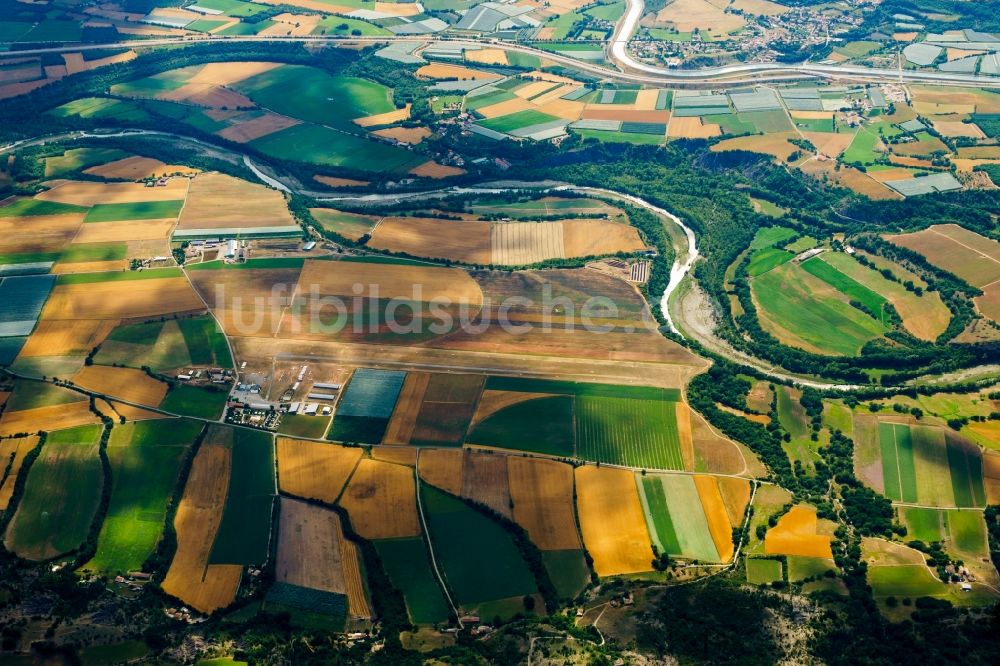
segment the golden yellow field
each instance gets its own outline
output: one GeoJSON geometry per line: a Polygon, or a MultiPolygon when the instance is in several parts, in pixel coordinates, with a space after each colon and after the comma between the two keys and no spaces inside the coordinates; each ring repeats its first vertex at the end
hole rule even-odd
{"type": "Polygon", "coordinates": [[[39,440],[39,436],[30,436],[26,437],[9,439],[0,441],[0,460],[5,466],[5,475],[0,478],[0,511],[7,510],[25,457],[28,452],[35,448],[39,440]]]}
{"type": "Polygon", "coordinates": [[[717,477],[718,486],[731,525],[736,526],[741,525],[751,496],[750,482],[732,477],[717,477]]]}
{"type": "Polygon", "coordinates": [[[74,237],[83,225],[84,214],[62,214],[64,215],[32,216],[30,224],[25,224],[23,218],[12,217],[0,219],[0,253],[61,252],[74,237]]]}
{"type": "Polygon", "coordinates": [[[372,447],[371,454],[374,459],[401,465],[407,466],[412,468],[416,466],[418,449],[416,447],[402,446],[383,446],[372,447]]]}
{"type": "Polygon", "coordinates": [[[205,441],[194,459],[182,499],[178,506],[174,521],[177,543],[176,553],[162,585],[164,591],[203,613],[208,613],[228,605],[235,599],[242,573],[241,565],[207,565],[216,533],[221,522],[228,489],[231,459],[229,445],[221,441],[205,441]]]}
{"type": "Polygon", "coordinates": [[[467,50],[464,54],[465,60],[469,62],[490,65],[508,65],[507,53],[501,49],[479,49],[477,50],[467,50]]]}
{"type": "Polygon", "coordinates": [[[72,378],[73,383],[92,392],[116,397],[127,402],[154,407],[158,407],[167,393],[168,385],[153,378],[140,369],[95,365],[85,367],[72,378]]]}
{"type": "Polygon", "coordinates": [[[572,466],[555,461],[509,456],[507,460],[510,498],[514,506],[513,519],[526,530],[533,543],[541,550],[558,550],[577,549],[582,548],[573,507],[574,476],[572,466]]]}
{"type": "Polygon", "coordinates": [[[411,104],[407,103],[403,108],[379,114],[357,118],[352,121],[362,127],[371,127],[383,125],[389,125],[406,120],[410,117],[411,104]]]}
{"type": "Polygon", "coordinates": [[[818,153],[831,158],[836,158],[848,148],[854,137],[852,133],[803,132],[803,136],[815,145],[818,153]]]}
{"type": "Polygon", "coordinates": [[[832,559],[831,537],[817,533],[817,517],[815,508],[803,505],[796,505],[786,514],[780,518],[776,526],[767,531],[765,538],[765,553],[770,554],[797,555],[832,559]]]}
{"type": "Polygon", "coordinates": [[[988,505],[1000,504],[1000,454],[988,450],[983,452],[983,467],[984,481],[988,505]]]}
{"type": "Polygon", "coordinates": [[[421,531],[416,504],[416,488],[413,470],[404,466],[364,458],[359,464],[339,501],[340,505],[348,511],[354,531],[364,539],[411,537],[420,535],[421,531]]]}
{"type": "Polygon", "coordinates": [[[732,539],[732,525],[729,519],[725,504],[715,477],[709,476],[695,476],[694,480],[704,511],[711,536],[719,554],[720,561],[727,562],[733,558],[734,546],[732,539]]]}
{"type": "Polygon", "coordinates": [[[667,135],[671,137],[686,138],[709,138],[717,136],[721,134],[720,125],[711,123],[705,124],[700,117],[683,117],[673,116],[670,120],[667,135]]]}
{"type": "Polygon", "coordinates": [[[369,181],[351,179],[318,175],[313,178],[318,182],[333,188],[352,187],[360,187],[368,185],[369,181]]]}
{"type": "Polygon", "coordinates": [[[92,206],[98,204],[126,203],[181,200],[187,196],[189,180],[185,178],[174,178],[169,180],[165,186],[157,187],[146,187],[140,183],[105,183],[99,182],[58,180],[49,182],[51,188],[36,195],[35,199],[85,206],[92,206]]]}
{"type": "Polygon", "coordinates": [[[420,477],[424,482],[442,489],[454,495],[461,495],[463,486],[464,456],[462,449],[427,449],[420,452],[418,467],[420,477]]]}
{"type": "Polygon", "coordinates": [[[782,162],[788,162],[789,158],[793,153],[801,152],[798,147],[790,143],[788,139],[798,138],[797,134],[790,132],[779,132],[760,135],[753,135],[733,138],[724,140],[710,147],[713,152],[720,152],[728,150],[743,150],[771,155],[782,162]]]}
{"type": "Polygon", "coordinates": [[[119,402],[111,401],[112,406],[119,416],[124,417],[127,422],[140,421],[165,418],[163,414],[124,404],[119,402]]]}
{"type": "Polygon", "coordinates": [[[153,240],[167,240],[176,220],[172,218],[158,220],[127,221],[90,223],[83,225],[73,239],[73,243],[88,243],[153,240]]]}
{"type": "Polygon", "coordinates": [[[565,256],[570,258],[613,254],[620,252],[632,253],[647,248],[640,238],[636,228],[631,225],[602,220],[567,220],[562,222],[564,251],[565,256]]]}
{"type": "Polygon", "coordinates": [[[339,518],[334,511],[289,498],[282,498],[280,502],[280,515],[278,535],[278,548],[275,574],[278,581],[318,590],[348,595],[350,616],[367,618],[371,614],[361,581],[361,576],[355,545],[346,539],[343,534],[339,518]]]}
{"type": "Polygon", "coordinates": [[[653,554],[633,472],[628,470],[605,468],[587,465],[576,469],[577,507],[584,544],[593,560],[594,569],[599,576],[605,576],[650,571],[653,554]]]}
{"type": "Polygon", "coordinates": [[[295,226],[295,221],[288,210],[283,195],[277,190],[219,173],[203,173],[191,180],[190,191],[178,222],[178,229],[249,228],[275,226],[295,226]]]}
{"type": "Polygon", "coordinates": [[[278,474],[280,489],[284,492],[300,497],[331,503],[336,500],[364,452],[360,448],[313,442],[283,437],[278,437],[277,445],[278,474]]]}
{"type": "Polygon", "coordinates": [[[118,320],[60,320],[40,321],[20,352],[20,357],[49,356],[65,356],[87,354],[96,346],[102,343],[107,336],[118,324],[118,320]]]}
{"type": "Polygon", "coordinates": [[[19,433],[35,433],[41,431],[52,431],[84,425],[100,423],[100,419],[89,410],[89,401],[83,399],[76,402],[16,411],[5,410],[0,417],[0,436],[7,436],[19,433]]]}
{"type": "Polygon", "coordinates": [[[205,306],[186,279],[181,277],[59,285],[53,289],[41,315],[41,320],[112,319],[124,319],[152,317],[175,313],[203,311],[205,306]]]}
{"type": "Polygon", "coordinates": [[[416,424],[416,419],[430,379],[430,374],[418,372],[408,372],[383,439],[384,444],[409,444],[416,424]]]}

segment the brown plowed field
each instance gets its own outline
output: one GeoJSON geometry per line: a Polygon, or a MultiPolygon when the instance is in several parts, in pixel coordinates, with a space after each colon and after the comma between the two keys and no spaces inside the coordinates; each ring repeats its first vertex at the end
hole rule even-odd
{"type": "Polygon", "coordinates": [[[413,470],[404,466],[368,459],[362,459],[338,503],[348,511],[353,529],[364,539],[375,539],[419,536],[421,532],[416,503],[416,490],[413,470]]]}
{"type": "Polygon", "coordinates": [[[110,332],[119,324],[118,320],[62,320],[40,321],[20,352],[20,357],[49,356],[65,356],[87,354],[96,346],[102,343],[110,332]]]}
{"type": "Polygon", "coordinates": [[[508,486],[507,456],[485,452],[465,451],[461,495],[465,498],[487,506],[497,513],[506,517],[511,518],[511,499],[508,486]]]}
{"type": "Polygon", "coordinates": [[[349,601],[349,613],[355,617],[368,617],[370,613],[364,591],[355,546],[344,537],[339,518],[334,511],[289,498],[281,498],[276,575],[278,581],[313,589],[348,595],[349,601]]]}
{"type": "Polygon", "coordinates": [[[525,401],[543,397],[549,397],[550,394],[507,391],[484,390],[480,398],[476,412],[470,426],[470,429],[487,417],[505,408],[525,401]]]}
{"type": "Polygon", "coordinates": [[[485,265],[490,263],[490,223],[430,218],[387,217],[378,224],[368,244],[373,248],[406,253],[414,256],[457,261],[473,264],[485,265]]]}
{"type": "Polygon", "coordinates": [[[299,269],[232,270],[190,271],[189,275],[194,286],[213,310],[228,335],[248,335],[271,338],[277,329],[282,311],[289,303],[299,277],[299,269]]]}
{"type": "Polygon", "coordinates": [[[422,401],[430,379],[430,374],[421,372],[409,372],[406,377],[383,440],[384,444],[409,444],[414,430],[422,401]]]}
{"type": "Polygon", "coordinates": [[[596,467],[588,465],[576,469],[577,507],[584,544],[593,561],[594,570],[600,577],[650,571],[653,553],[633,472],[626,470],[596,467]]]}
{"type": "Polygon", "coordinates": [[[415,176],[436,179],[442,179],[465,174],[467,172],[462,168],[440,164],[432,160],[431,160],[411,169],[408,173],[415,176]]]}
{"type": "Polygon", "coordinates": [[[942,224],[914,233],[886,237],[891,242],[924,255],[930,263],[956,275],[976,287],[982,287],[1000,280],[1000,243],[953,224],[942,224]]]}
{"type": "Polygon", "coordinates": [[[484,381],[483,375],[448,374],[432,374],[417,417],[412,437],[413,443],[461,445],[474,412],[484,381]]]}
{"type": "Polygon", "coordinates": [[[232,125],[216,133],[220,137],[239,143],[246,143],[275,132],[284,129],[300,124],[299,120],[267,112],[265,115],[243,122],[232,125]]]}
{"type": "Polygon", "coordinates": [[[85,169],[83,173],[109,179],[137,180],[149,177],[175,173],[190,174],[197,173],[197,169],[184,166],[165,164],[159,160],[147,157],[133,156],[85,169]]]}
{"type": "Polygon", "coordinates": [[[554,461],[511,456],[507,457],[510,497],[514,506],[513,519],[527,531],[533,543],[541,550],[565,550],[582,548],[573,507],[574,477],[572,466],[554,461]]]}
{"type": "Polygon", "coordinates": [[[331,503],[335,501],[362,456],[363,450],[359,448],[278,437],[277,444],[278,476],[281,490],[297,496],[331,503]]]}
{"type": "Polygon", "coordinates": [[[418,469],[422,481],[442,489],[454,495],[461,495],[463,486],[464,452],[460,449],[428,449],[420,452],[418,469]]]}
{"type": "Polygon", "coordinates": [[[125,401],[154,407],[158,407],[167,393],[167,384],[152,378],[140,369],[94,365],[85,367],[71,379],[75,384],[87,390],[119,398],[125,401]]]}
{"type": "Polygon", "coordinates": [[[192,181],[188,198],[182,210],[178,224],[178,230],[234,227],[247,229],[274,226],[295,226],[296,222],[289,212],[283,195],[277,190],[219,173],[198,174],[192,181]]]}
{"type": "MultiPolygon", "coordinates": [[[[228,490],[231,459],[230,442],[225,442],[226,434],[216,439],[206,441],[195,457],[182,499],[178,507],[174,522],[177,538],[177,550],[162,585],[164,591],[203,613],[209,613],[231,603],[235,598],[242,572],[241,565],[207,565],[215,535],[220,524],[228,490]]],[[[227,429],[217,433],[231,433],[227,429]]]]}
{"type": "Polygon", "coordinates": [[[107,183],[87,181],[51,181],[52,188],[36,195],[35,199],[84,206],[92,206],[98,204],[127,203],[180,200],[185,198],[188,192],[189,179],[185,178],[174,178],[169,180],[165,186],[147,187],[140,183],[107,183]]]}
{"type": "Polygon", "coordinates": [[[123,319],[151,317],[175,313],[201,311],[205,309],[204,304],[184,277],[176,277],[60,285],[54,288],[42,312],[41,320],[110,319],[123,319]]]}

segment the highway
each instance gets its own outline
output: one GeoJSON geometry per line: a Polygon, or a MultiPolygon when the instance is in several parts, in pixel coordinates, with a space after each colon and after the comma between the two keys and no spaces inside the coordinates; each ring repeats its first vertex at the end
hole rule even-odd
{"type": "Polygon", "coordinates": [[[531,46],[488,38],[476,39],[444,35],[417,35],[369,37],[299,36],[238,36],[220,37],[208,35],[201,37],[192,36],[122,41],[111,43],[37,48],[0,53],[0,59],[55,53],[114,48],[137,48],[210,42],[217,43],[289,42],[308,44],[324,44],[335,47],[362,44],[378,45],[395,41],[420,42],[426,45],[445,43],[474,47],[488,46],[508,52],[539,56],[569,68],[603,78],[633,83],[690,88],[704,88],[751,83],[786,82],[807,79],[848,80],[878,82],[941,84],[968,86],[1000,86],[1000,77],[933,71],[870,68],[848,65],[826,65],[815,63],[783,64],[779,63],[748,63],[684,70],[648,64],[635,59],[629,54],[627,46],[635,32],[645,10],[644,0],[627,0],[628,7],[615,30],[606,54],[618,69],[577,59],[531,46]]]}

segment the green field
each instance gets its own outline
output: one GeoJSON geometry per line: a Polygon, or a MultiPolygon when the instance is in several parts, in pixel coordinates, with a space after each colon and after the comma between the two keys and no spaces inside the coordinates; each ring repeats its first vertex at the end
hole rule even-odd
{"type": "Polygon", "coordinates": [[[122,365],[130,367],[140,367],[147,366],[156,371],[172,370],[191,365],[191,358],[186,344],[176,321],[156,322],[118,326],[102,344],[94,359],[95,363],[106,365],[122,365]]]}
{"type": "Polygon", "coordinates": [[[956,549],[962,553],[979,557],[987,557],[988,551],[986,527],[982,512],[976,511],[963,511],[953,510],[946,512],[949,535],[949,539],[956,549]]]}
{"type": "Polygon", "coordinates": [[[665,552],[671,555],[706,562],[717,562],[721,559],[708,528],[708,524],[693,477],[688,475],[653,475],[637,476],[649,533],[656,536],[654,540],[660,552],[665,552]]]}
{"type": "Polygon", "coordinates": [[[18,509],[8,528],[4,542],[7,548],[21,557],[32,560],[42,560],[66,553],[80,546],[88,535],[99,504],[103,482],[103,474],[98,451],[102,428],[94,424],[50,433],[36,461],[31,465],[18,509]]]}
{"type": "Polygon", "coordinates": [[[879,137],[872,131],[866,128],[862,128],[858,132],[850,145],[840,158],[845,162],[849,164],[860,163],[866,165],[875,163],[880,155],[875,149],[879,141],[879,137]]]}
{"type": "MultiPolygon", "coordinates": [[[[770,247],[794,237],[797,233],[792,229],[780,226],[772,226],[770,227],[762,227],[756,233],[750,245],[751,250],[759,250],[770,247]]],[[[778,208],[773,204],[760,200],[756,200],[764,210],[764,204],[769,204],[775,208],[778,208]]]]}
{"type": "Polygon", "coordinates": [[[885,494],[891,500],[913,503],[917,502],[917,489],[911,433],[909,426],[884,422],[879,424],[879,436],[882,460],[885,494]]]}
{"type": "Polygon", "coordinates": [[[676,419],[676,402],[581,396],[576,401],[577,456],[584,459],[635,467],[682,470],[683,465],[676,419]]]}
{"type": "Polygon", "coordinates": [[[214,419],[219,418],[228,399],[228,392],[224,390],[215,390],[180,384],[174,384],[169,390],[159,408],[170,413],[198,418],[214,419]]]}
{"type": "Polygon", "coordinates": [[[112,489],[108,512],[99,535],[96,553],[83,569],[111,575],[138,571],[155,548],[161,534],[169,501],[174,491],[184,454],[200,432],[201,424],[194,421],[170,419],[136,422],[114,428],[107,450],[111,465],[112,489]]]}
{"type": "Polygon", "coordinates": [[[411,621],[416,624],[434,624],[446,621],[450,615],[450,611],[433,572],[425,543],[422,538],[414,538],[379,540],[373,541],[381,562],[394,586],[402,592],[411,621]]]}
{"type": "Polygon", "coordinates": [[[590,581],[590,571],[582,550],[565,550],[542,551],[542,560],[557,593],[562,598],[571,599],[580,593],[590,581]]]}
{"type": "Polygon", "coordinates": [[[355,118],[389,112],[396,108],[392,101],[392,90],[380,84],[360,78],[344,76],[333,76],[317,68],[298,65],[283,65],[233,84],[233,88],[249,97],[260,105],[278,113],[319,125],[325,125],[358,134],[363,133],[362,129],[349,121],[355,118]]]}
{"type": "Polygon", "coordinates": [[[144,270],[91,273],[67,274],[58,276],[56,285],[76,284],[83,284],[114,281],[124,281],[183,277],[182,271],[178,268],[161,268],[144,270]]]}
{"type": "Polygon", "coordinates": [[[458,499],[423,483],[420,490],[436,558],[458,605],[469,610],[480,607],[484,603],[523,597],[537,592],[534,577],[518,551],[512,538],[502,526],[458,499]]]}
{"type": "Polygon", "coordinates": [[[617,143],[628,143],[642,145],[660,145],[664,143],[665,139],[664,134],[653,134],[635,133],[619,131],[604,130],[582,129],[572,128],[572,132],[578,134],[584,139],[591,138],[602,142],[617,143]]]}
{"type": "Polygon", "coordinates": [[[119,100],[102,97],[86,97],[66,103],[47,112],[52,115],[59,117],[77,116],[87,119],[106,119],[121,122],[136,122],[149,120],[151,116],[136,103],[128,100],[119,100]]]}
{"type": "Polygon", "coordinates": [[[60,263],[97,262],[123,260],[127,254],[127,245],[123,243],[73,243],[61,254],[60,263]]]}
{"type": "Polygon", "coordinates": [[[325,17],[319,21],[311,35],[354,35],[358,30],[361,36],[384,36],[391,35],[391,32],[379,26],[369,22],[337,15],[325,17]]]}
{"type": "Polygon", "coordinates": [[[479,125],[498,132],[507,133],[522,128],[550,122],[559,118],[531,109],[497,117],[483,120],[478,122],[479,125]]]}
{"type": "Polygon", "coordinates": [[[826,572],[835,568],[832,562],[826,559],[813,557],[795,556],[788,556],[787,559],[789,581],[798,582],[810,577],[821,576],[826,572]]]}
{"type": "Polygon", "coordinates": [[[163,201],[130,203],[98,204],[92,207],[84,219],[84,223],[140,220],[144,220],[176,218],[179,214],[184,202],[180,200],[174,201],[163,201]]]}
{"type": "Polygon", "coordinates": [[[794,131],[788,116],[784,110],[770,110],[768,111],[761,111],[745,112],[737,114],[738,119],[742,122],[752,125],[758,131],[766,134],[771,133],[794,131]]]}
{"type": "Polygon", "coordinates": [[[777,407],[779,423],[793,438],[808,437],[811,429],[808,417],[798,400],[790,391],[788,387],[777,386],[777,407]]]}
{"type": "Polygon", "coordinates": [[[574,455],[574,419],[573,415],[574,399],[568,396],[553,396],[529,400],[504,408],[484,419],[475,426],[466,438],[469,443],[487,445],[511,449],[532,451],[553,455],[570,457],[574,455]]]}
{"type": "Polygon", "coordinates": [[[832,133],[835,131],[834,120],[831,118],[793,118],[792,121],[797,127],[807,132],[819,132],[832,133]]]}
{"type": "Polygon", "coordinates": [[[764,328],[792,346],[811,346],[819,353],[850,356],[856,355],[865,343],[882,335],[886,329],[878,322],[842,300],[829,296],[819,296],[830,286],[800,268],[798,264],[786,264],[752,279],[751,288],[764,328]],[[771,332],[771,326],[779,330],[771,332]]]}
{"type": "Polygon", "coordinates": [[[276,492],[274,446],[273,436],[269,433],[240,428],[233,431],[233,442],[230,480],[223,518],[216,535],[209,560],[211,564],[262,564],[267,561],[271,527],[272,509],[276,492]]]}
{"type": "Polygon", "coordinates": [[[76,213],[83,213],[87,211],[87,207],[33,199],[24,198],[0,207],[0,218],[40,216],[76,213]]]}
{"type": "Polygon", "coordinates": [[[370,444],[379,444],[384,436],[389,422],[389,418],[347,415],[339,414],[335,419],[326,437],[331,441],[370,444]]]}
{"type": "Polygon", "coordinates": [[[954,493],[955,505],[961,507],[980,507],[986,504],[981,455],[977,448],[960,441],[947,432],[947,452],[948,464],[951,470],[951,480],[954,493]]]}
{"type": "Polygon", "coordinates": [[[325,434],[330,421],[329,417],[299,415],[295,414],[290,414],[282,417],[278,432],[281,434],[298,437],[318,439],[322,438],[325,434]]]}
{"type": "Polygon", "coordinates": [[[914,599],[923,596],[932,596],[937,597],[946,596],[949,591],[947,586],[939,580],[933,577],[929,570],[924,566],[895,565],[871,567],[868,570],[868,580],[873,589],[873,593],[877,599],[891,596],[914,599]]]}
{"type": "Polygon", "coordinates": [[[149,654],[150,650],[149,646],[142,640],[132,640],[127,642],[104,645],[96,645],[84,648],[80,652],[80,656],[83,666],[101,666],[115,664],[131,663],[141,659],[149,654]]]}
{"type": "Polygon", "coordinates": [[[62,388],[46,382],[22,380],[16,383],[15,388],[6,403],[5,409],[12,412],[81,401],[85,396],[68,389],[62,388]]]}
{"type": "Polygon", "coordinates": [[[747,582],[754,584],[768,584],[783,580],[783,569],[782,562],[777,559],[753,558],[748,557],[746,560],[746,574],[747,582]]]}
{"type": "Polygon", "coordinates": [[[628,398],[642,400],[680,401],[681,397],[680,391],[676,389],[629,385],[622,385],[542,379],[533,379],[517,377],[491,376],[485,381],[484,390],[511,391],[519,392],[546,393],[557,395],[570,395],[584,397],[628,398]]]}
{"type": "Polygon", "coordinates": [[[374,227],[375,220],[362,215],[328,209],[311,209],[312,216],[324,229],[348,238],[359,238],[371,232],[374,227]]]}
{"type": "Polygon", "coordinates": [[[233,368],[233,361],[226,337],[212,315],[178,320],[177,323],[187,347],[192,365],[210,365],[215,367],[228,368],[233,368]]]}
{"type": "Polygon", "coordinates": [[[847,296],[852,301],[858,301],[868,310],[881,318],[885,306],[888,302],[885,298],[839,271],[833,266],[816,256],[800,264],[804,270],[817,277],[847,296]]]}
{"type": "Polygon", "coordinates": [[[282,159],[319,165],[325,165],[370,172],[404,172],[426,162],[426,158],[404,149],[352,135],[322,126],[303,123],[264,136],[251,142],[253,147],[270,156],[282,159]]]}
{"type": "Polygon", "coordinates": [[[45,177],[50,178],[69,174],[86,169],[93,166],[110,162],[127,157],[128,153],[120,150],[87,147],[66,150],[62,155],[45,158],[45,177]]]}
{"type": "Polygon", "coordinates": [[[927,544],[943,540],[942,535],[942,511],[935,509],[916,507],[900,507],[900,514],[907,529],[906,541],[919,540],[927,544]]]}
{"type": "Polygon", "coordinates": [[[751,259],[747,267],[747,274],[752,277],[757,277],[766,273],[777,267],[782,265],[791,260],[795,255],[785,250],[772,247],[767,247],[753,252],[751,259]]]}

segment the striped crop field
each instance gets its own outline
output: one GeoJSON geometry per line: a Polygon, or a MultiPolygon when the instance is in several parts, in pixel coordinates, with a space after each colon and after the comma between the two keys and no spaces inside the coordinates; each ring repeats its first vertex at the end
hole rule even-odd
{"type": "Polygon", "coordinates": [[[684,469],[676,420],[675,402],[655,400],[640,400],[621,398],[578,396],[576,400],[577,452],[581,458],[625,466],[680,470],[684,469]]]}
{"type": "Polygon", "coordinates": [[[912,440],[909,426],[904,424],[886,423],[879,424],[879,434],[886,496],[892,500],[913,503],[917,502],[917,489],[912,440]]]}

